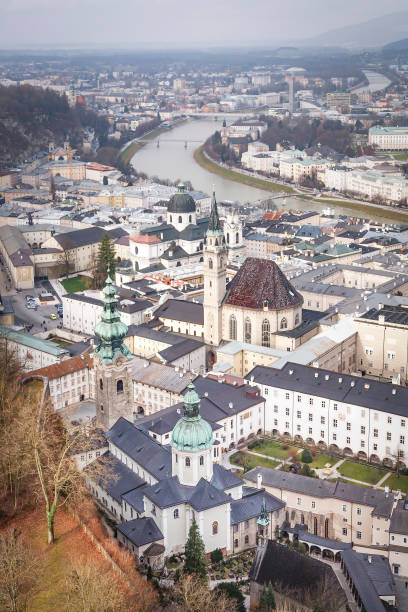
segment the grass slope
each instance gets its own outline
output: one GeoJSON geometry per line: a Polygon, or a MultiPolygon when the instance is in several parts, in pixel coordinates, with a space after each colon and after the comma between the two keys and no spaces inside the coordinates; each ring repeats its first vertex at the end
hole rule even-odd
{"type": "Polygon", "coordinates": [[[60,281],[67,293],[72,293],[76,292],[83,291],[90,288],[92,284],[92,279],[87,276],[82,276],[81,275],[66,279],[60,281]]]}

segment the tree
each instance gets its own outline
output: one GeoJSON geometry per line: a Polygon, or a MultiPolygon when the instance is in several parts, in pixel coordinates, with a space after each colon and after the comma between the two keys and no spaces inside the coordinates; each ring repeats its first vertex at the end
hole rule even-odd
{"type": "Polygon", "coordinates": [[[66,601],[65,610],[75,612],[117,612],[128,609],[126,605],[125,596],[121,590],[116,580],[112,577],[112,573],[107,571],[103,572],[101,566],[95,566],[84,561],[75,563],[66,581],[66,601]]]}
{"type": "Polygon", "coordinates": [[[190,528],[188,538],[185,547],[185,557],[184,572],[187,574],[194,574],[199,578],[205,580],[207,576],[207,562],[205,556],[205,548],[204,543],[199,532],[198,526],[195,520],[194,520],[190,528]]]}
{"type": "Polygon", "coordinates": [[[27,602],[37,583],[39,574],[40,565],[38,557],[31,552],[28,542],[24,541],[19,533],[15,529],[11,529],[0,535],[0,610],[16,612],[26,610],[27,602]]]}
{"type": "Polygon", "coordinates": [[[179,612],[207,612],[210,610],[215,610],[218,612],[233,612],[237,609],[234,601],[227,597],[225,593],[221,593],[217,598],[217,593],[211,591],[206,583],[193,575],[186,575],[177,582],[174,593],[175,593],[176,605],[171,608],[179,612]]]}
{"type": "Polygon", "coordinates": [[[108,234],[106,232],[99,245],[94,276],[94,283],[97,288],[101,288],[103,285],[108,274],[113,278],[115,273],[116,265],[116,259],[114,243],[108,234]]]}
{"type": "Polygon", "coordinates": [[[57,261],[59,265],[62,270],[62,273],[67,279],[71,271],[72,265],[71,265],[73,262],[71,253],[67,250],[63,250],[58,254],[57,261]]]}
{"type": "Polygon", "coordinates": [[[313,459],[309,449],[304,449],[301,455],[301,461],[304,463],[312,463],[313,459]]]}
{"type": "Polygon", "coordinates": [[[240,586],[235,582],[225,582],[217,585],[214,590],[214,594],[218,596],[223,595],[236,602],[236,612],[245,612],[245,599],[242,593],[240,586]]]}
{"type": "MultiPolygon", "coordinates": [[[[78,470],[75,462],[71,459],[70,454],[79,447],[85,454],[90,447],[91,441],[88,437],[83,435],[83,429],[79,426],[68,432],[59,414],[55,412],[48,401],[40,405],[33,404],[29,406],[24,416],[29,424],[26,443],[28,452],[33,456],[35,474],[36,478],[33,484],[35,496],[44,501],[48,535],[48,543],[52,544],[55,539],[54,526],[57,509],[69,502],[79,505],[87,494],[84,477],[78,470]]],[[[87,478],[104,481],[112,478],[112,471],[103,457],[87,466],[87,478]]]]}
{"type": "Polygon", "coordinates": [[[305,463],[302,467],[302,468],[299,472],[301,475],[310,477],[315,478],[317,477],[315,470],[311,469],[308,463],[305,463]]]}
{"type": "Polygon", "coordinates": [[[212,564],[213,563],[218,563],[223,560],[223,554],[221,549],[219,548],[214,549],[216,550],[211,551],[210,556],[212,564]]]}
{"type": "Polygon", "coordinates": [[[265,586],[262,591],[260,597],[259,604],[259,608],[258,608],[260,612],[269,612],[276,609],[276,605],[275,600],[274,593],[271,583],[270,585],[265,586]]]}

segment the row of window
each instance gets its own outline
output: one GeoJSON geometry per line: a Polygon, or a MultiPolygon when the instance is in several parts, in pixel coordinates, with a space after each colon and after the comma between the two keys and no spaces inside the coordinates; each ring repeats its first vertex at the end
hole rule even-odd
{"type": "MultiPolygon", "coordinates": [[[[270,323],[266,318],[262,323],[262,346],[266,347],[270,347],[270,323]]],[[[237,340],[237,321],[236,316],[232,314],[229,319],[229,334],[230,340],[237,340]]],[[[244,322],[244,341],[247,343],[251,343],[252,339],[252,324],[250,319],[246,318],[244,322]]],[[[283,317],[280,322],[279,328],[284,331],[288,326],[288,322],[286,317],[283,317]]],[[[295,326],[299,325],[300,319],[298,312],[295,317],[295,326]]]]}

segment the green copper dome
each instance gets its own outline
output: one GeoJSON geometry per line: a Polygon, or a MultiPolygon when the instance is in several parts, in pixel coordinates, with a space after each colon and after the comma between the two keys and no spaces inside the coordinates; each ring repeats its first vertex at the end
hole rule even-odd
{"type": "Polygon", "coordinates": [[[187,392],[184,397],[184,415],[176,424],[173,430],[171,443],[174,448],[181,451],[198,451],[211,448],[213,443],[213,434],[212,429],[209,423],[201,418],[199,411],[200,403],[200,399],[195,389],[194,385],[190,382],[187,392]]]}
{"type": "Polygon", "coordinates": [[[99,357],[103,363],[110,363],[120,356],[128,358],[131,354],[128,348],[123,342],[128,330],[127,325],[121,321],[119,312],[117,308],[118,301],[115,294],[115,290],[112,284],[112,279],[108,276],[103,290],[104,298],[104,305],[101,320],[96,326],[94,331],[100,342],[94,351],[99,357]]]}
{"type": "Polygon", "coordinates": [[[181,182],[178,186],[178,190],[170,199],[168,205],[168,213],[192,213],[196,212],[196,207],[194,199],[187,193],[185,191],[185,187],[181,182]]]}

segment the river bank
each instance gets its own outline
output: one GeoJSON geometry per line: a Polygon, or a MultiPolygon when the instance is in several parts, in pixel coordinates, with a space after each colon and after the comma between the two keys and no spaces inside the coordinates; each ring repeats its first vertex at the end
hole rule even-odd
{"type": "Polygon", "coordinates": [[[393,210],[392,208],[374,204],[339,199],[321,198],[316,199],[315,195],[302,194],[289,187],[276,183],[243,174],[236,170],[230,170],[220,165],[206,156],[204,150],[204,144],[196,149],[194,156],[195,161],[201,166],[209,171],[220,175],[231,180],[253,186],[266,191],[275,192],[283,192],[295,194],[297,198],[310,201],[323,203],[333,207],[346,207],[350,209],[358,211],[366,217],[375,216],[385,213],[387,217],[391,221],[408,222],[408,211],[393,210]]]}
{"type": "MultiPolygon", "coordinates": [[[[118,159],[125,165],[129,164],[135,153],[145,146],[146,142],[142,142],[139,140],[143,139],[149,141],[155,138],[161,134],[169,132],[173,127],[162,127],[158,126],[158,127],[131,141],[123,148],[118,157],[118,159]]],[[[183,124],[187,120],[185,119],[178,121],[174,124],[174,127],[177,127],[183,124]]]]}
{"type": "Polygon", "coordinates": [[[206,156],[204,150],[204,145],[202,145],[194,151],[194,160],[202,167],[212,173],[214,173],[230,180],[271,192],[282,192],[290,194],[298,194],[295,190],[290,187],[282,185],[281,184],[240,173],[239,171],[228,169],[220,165],[206,156]]]}

